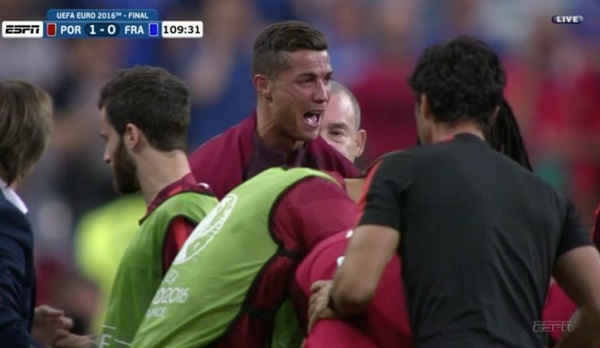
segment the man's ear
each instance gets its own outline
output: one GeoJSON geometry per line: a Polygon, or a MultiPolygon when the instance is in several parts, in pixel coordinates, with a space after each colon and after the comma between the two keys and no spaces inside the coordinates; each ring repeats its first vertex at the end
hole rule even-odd
{"type": "Polygon", "coordinates": [[[123,135],[123,142],[126,148],[131,151],[135,149],[139,144],[142,136],[143,136],[140,129],[132,123],[128,123],[125,127],[125,131],[123,135]]]}
{"type": "Polygon", "coordinates": [[[259,96],[267,100],[272,101],[272,82],[267,76],[260,74],[256,74],[253,78],[253,84],[256,91],[259,96]]]}
{"type": "Polygon", "coordinates": [[[367,135],[366,131],[364,129],[360,129],[357,133],[356,142],[356,154],[355,154],[357,158],[361,156],[364,151],[365,145],[366,145],[367,135]]]}
{"type": "Polygon", "coordinates": [[[431,110],[428,99],[425,93],[422,93],[420,96],[418,106],[419,110],[419,114],[425,119],[430,120],[434,117],[431,113],[431,110]]]}
{"type": "Polygon", "coordinates": [[[492,121],[493,123],[496,119],[500,111],[500,106],[496,106],[493,112],[492,117],[492,121]]]}

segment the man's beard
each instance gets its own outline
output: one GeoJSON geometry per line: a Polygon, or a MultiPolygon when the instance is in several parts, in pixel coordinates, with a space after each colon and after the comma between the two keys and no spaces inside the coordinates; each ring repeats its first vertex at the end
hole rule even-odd
{"type": "Polygon", "coordinates": [[[118,193],[125,194],[136,192],[140,189],[139,181],[137,177],[137,168],[133,160],[127,151],[121,139],[113,160],[114,162],[113,173],[114,171],[113,186],[118,193]]]}

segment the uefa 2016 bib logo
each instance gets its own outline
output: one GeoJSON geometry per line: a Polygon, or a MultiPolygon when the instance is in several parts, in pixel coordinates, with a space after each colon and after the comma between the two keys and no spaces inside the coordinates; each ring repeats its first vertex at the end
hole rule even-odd
{"type": "Polygon", "coordinates": [[[200,223],[189,237],[176,257],[173,262],[173,264],[180,264],[188,261],[203,250],[213,239],[218,234],[229,217],[237,201],[237,195],[231,194],[225,197],[200,223]]]}

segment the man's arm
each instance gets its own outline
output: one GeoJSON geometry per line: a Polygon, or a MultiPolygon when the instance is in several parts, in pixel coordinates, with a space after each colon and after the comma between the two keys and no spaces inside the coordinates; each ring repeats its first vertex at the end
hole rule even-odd
{"type": "Polygon", "coordinates": [[[309,307],[309,322],[308,329],[311,330],[317,320],[323,318],[347,316],[357,314],[364,311],[377,289],[383,271],[393,255],[399,243],[400,237],[399,232],[387,226],[373,225],[364,225],[357,228],[354,232],[351,239],[342,264],[336,273],[333,281],[318,281],[311,285],[311,295],[309,307]]]}
{"type": "Polygon", "coordinates": [[[357,314],[364,309],[376,291],[382,273],[386,265],[399,245],[400,237],[399,233],[401,204],[400,194],[412,184],[412,167],[408,156],[399,155],[385,160],[372,172],[367,177],[365,191],[367,191],[365,210],[360,222],[351,239],[343,263],[336,274],[333,283],[325,282],[317,282],[310,288],[313,293],[309,310],[310,328],[319,318],[328,317],[335,313],[339,316],[357,314]]]}
{"type": "Polygon", "coordinates": [[[553,276],[561,287],[579,306],[578,323],[572,326],[572,331],[564,333],[556,347],[562,348],[571,347],[585,347],[596,348],[600,342],[600,255],[590,239],[589,233],[583,227],[572,203],[566,202],[566,213],[557,253],[557,258],[553,271],[553,276]]]}
{"type": "Polygon", "coordinates": [[[26,278],[25,271],[25,254],[21,246],[11,238],[0,236],[0,347],[24,347],[29,348],[33,343],[25,322],[28,318],[23,318],[19,305],[20,301],[19,297],[22,292],[21,280],[26,278]]]}
{"type": "Polygon", "coordinates": [[[399,232],[389,227],[377,225],[362,225],[355,230],[351,239],[343,262],[334,278],[329,306],[334,306],[338,313],[343,316],[356,314],[362,312],[371,299],[376,290],[385,267],[395,252],[400,240],[399,232]]]}
{"type": "Polygon", "coordinates": [[[595,211],[594,215],[595,217],[595,221],[594,226],[592,230],[592,239],[594,242],[597,248],[600,248],[600,204],[595,211]]]}
{"type": "Polygon", "coordinates": [[[558,348],[582,348],[586,347],[597,348],[600,343],[600,255],[595,247],[589,246],[583,246],[569,251],[562,255],[555,264],[553,275],[565,292],[579,305],[577,321],[572,325],[572,331],[566,332],[556,346],[558,348]]]}

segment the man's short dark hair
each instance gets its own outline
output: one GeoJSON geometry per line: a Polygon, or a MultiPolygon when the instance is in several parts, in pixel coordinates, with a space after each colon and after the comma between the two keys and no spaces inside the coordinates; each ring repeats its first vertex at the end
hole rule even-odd
{"type": "Polygon", "coordinates": [[[0,83],[0,177],[9,185],[28,176],[48,145],[53,125],[53,114],[52,99],[47,92],[24,81],[8,81],[0,83]]]}
{"type": "Polygon", "coordinates": [[[422,54],[412,75],[409,79],[409,83],[418,100],[421,94],[425,94],[434,116],[437,121],[453,124],[459,120],[467,118],[477,121],[485,131],[489,128],[495,108],[501,104],[506,78],[505,72],[497,55],[483,42],[473,38],[461,36],[445,44],[431,46],[422,54]]]}
{"type": "Polygon", "coordinates": [[[108,120],[120,136],[124,134],[127,124],[131,123],[140,128],[152,146],[160,151],[186,150],[188,126],[190,122],[190,92],[185,83],[164,69],[155,67],[141,66],[119,71],[114,78],[105,85],[101,91],[98,105],[99,109],[105,108],[108,120]]]}
{"type": "Polygon", "coordinates": [[[328,43],[323,33],[304,22],[298,21],[287,21],[273,24],[265,28],[257,37],[255,41],[253,51],[252,75],[262,74],[272,78],[276,77],[279,73],[288,67],[288,62],[283,52],[294,52],[300,50],[324,51],[328,49],[328,43]]]}

